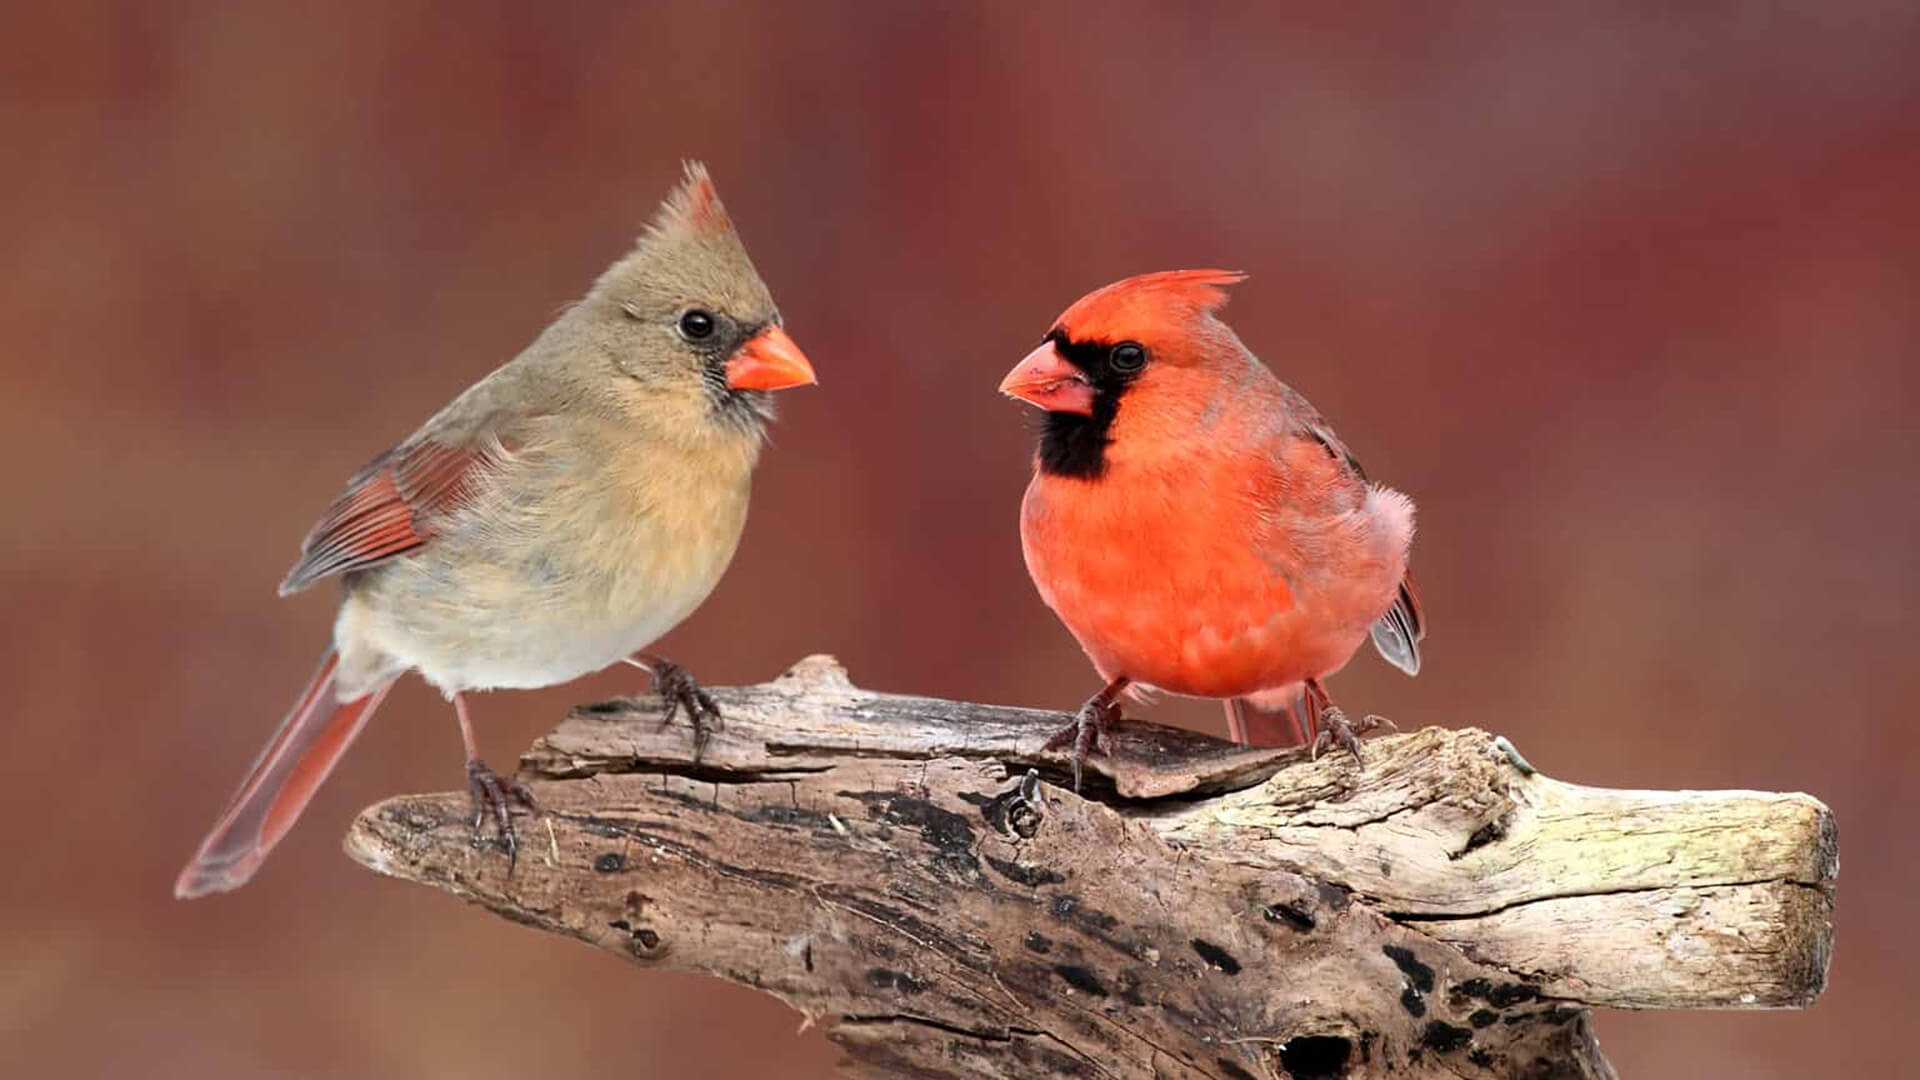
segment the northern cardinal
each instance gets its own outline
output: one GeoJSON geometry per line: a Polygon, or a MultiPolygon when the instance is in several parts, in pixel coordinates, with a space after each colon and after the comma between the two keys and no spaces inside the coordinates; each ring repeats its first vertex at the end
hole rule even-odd
{"type": "Polygon", "coordinates": [[[280,590],[283,596],[338,574],[345,585],[331,650],[174,886],[181,898],[237,888],[257,872],[400,674],[414,670],[449,697],[458,718],[478,825],[489,810],[509,855],[515,849],[507,796],[532,802],[515,781],[498,777],[478,759],[463,692],[555,685],[625,660],[649,671],[673,714],[684,707],[699,741],[719,710],[680,666],[640,651],[691,613],[715,586],[737,547],[773,390],[815,382],[812,366],[786,332],[702,165],[688,163],[685,176],[634,247],[519,355],[464,392],[409,437],[358,472],[313,528],[280,590]]]}
{"type": "Polygon", "coordinates": [[[1232,736],[1244,745],[1339,744],[1359,756],[1357,736],[1379,718],[1351,724],[1328,699],[1320,681],[1343,667],[1369,635],[1384,658],[1411,675],[1419,670],[1423,620],[1408,562],[1415,508],[1406,495],[1369,483],[1353,455],[1306,399],[1276,378],[1215,314],[1243,273],[1189,269],[1136,276],[1096,290],[1069,307],[999,388],[1046,411],[1033,477],[1022,505],[1021,535],[1026,564],[1042,597],[1072,632],[1106,683],[1054,743],[1072,742],[1075,786],[1090,742],[1104,751],[1121,694],[1161,691],[1226,700],[1232,736]]]}

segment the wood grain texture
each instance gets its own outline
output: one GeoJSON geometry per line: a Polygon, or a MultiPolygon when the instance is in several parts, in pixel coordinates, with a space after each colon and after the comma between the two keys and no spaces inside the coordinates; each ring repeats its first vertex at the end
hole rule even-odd
{"type": "Polygon", "coordinates": [[[727,718],[696,764],[684,725],[665,726],[651,697],[577,710],[521,760],[543,814],[516,818],[523,845],[517,865],[473,837],[465,795],[397,797],[363,812],[346,839],[350,855],[379,872],[440,887],[515,920],[610,950],[641,965],[713,974],[778,995],[846,1048],[851,1072],[872,1077],[1611,1077],[1592,1035],[1591,1004],[1661,1007],[1796,1005],[1811,1001],[1824,983],[1836,856],[1831,815],[1805,795],[1600,791],[1528,774],[1482,732],[1432,729],[1368,742],[1366,762],[1229,746],[1191,732],[1127,723],[1083,799],[1058,786],[1064,761],[1040,748],[1061,714],[863,692],[828,658],[813,657],[770,685],[714,689],[727,718]]]}

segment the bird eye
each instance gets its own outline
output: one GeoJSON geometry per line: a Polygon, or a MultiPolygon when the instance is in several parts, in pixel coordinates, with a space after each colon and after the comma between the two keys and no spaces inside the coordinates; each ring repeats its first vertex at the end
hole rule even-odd
{"type": "Polygon", "coordinates": [[[1137,371],[1143,367],[1147,359],[1146,350],[1136,342],[1123,342],[1112,347],[1109,354],[1109,363],[1114,370],[1125,373],[1137,371]]]}
{"type": "Polygon", "coordinates": [[[682,314],[678,323],[680,333],[689,341],[699,341],[710,337],[716,329],[716,319],[711,313],[700,309],[691,309],[682,314]]]}

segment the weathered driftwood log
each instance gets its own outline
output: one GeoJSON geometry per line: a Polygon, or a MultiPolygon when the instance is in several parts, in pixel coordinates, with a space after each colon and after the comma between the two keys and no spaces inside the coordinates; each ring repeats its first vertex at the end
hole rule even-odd
{"type": "Polygon", "coordinates": [[[1734,792],[1629,792],[1588,789],[1535,775],[1482,731],[1431,729],[1369,741],[1364,768],[1342,753],[1311,762],[1299,751],[1248,750],[1175,729],[1127,723],[1082,798],[1056,785],[1064,762],[1040,748],[1062,715],[857,690],[834,661],[815,656],[772,684],[715,691],[727,718],[696,763],[684,722],[664,727],[651,697],[577,710],[521,760],[544,813],[517,818],[523,846],[515,867],[492,845],[475,846],[465,794],[399,797],[364,811],[346,841],[351,856],[381,872],[443,888],[506,916],[655,966],[713,974],[773,993],[828,1029],[861,1075],[932,1077],[1611,1077],[1592,1035],[1590,1007],[1792,1006],[1810,1003],[1825,983],[1836,854],[1831,814],[1808,796],[1734,792]]]}

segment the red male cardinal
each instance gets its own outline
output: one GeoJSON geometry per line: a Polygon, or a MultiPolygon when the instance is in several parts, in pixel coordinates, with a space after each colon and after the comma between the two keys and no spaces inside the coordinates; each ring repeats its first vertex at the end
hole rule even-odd
{"type": "Polygon", "coordinates": [[[497,777],[477,757],[463,691],[549,686],[625,660],[650,671],[672,714],[686,708],[698,743],[718,710],[681,667],[639,651],[690,614],[713,589],[738,545],[772,391],[815,382],[813,369],[790,337],[701,165],[693,163],[638,243],[517,357],[471,387],[400,444],[358,472],[310,533],[280,592],[286,595],[338,574],[345,586],[331,650],[174,886],[181,898],[237,888],[256,873],[401,673],[416,671],[450,698],[460,723],[477,824],[490,809],[509,854],[515,849],[505,796],[531,801],[514,781],[497,777]]]}
{"type": "Polygon", "coordinates": [[[1336,741],[1358,756],[1357,738],[1377,717],[1352,726],[1328,699],[1320,681],[1344,666],[1369,634],[1384,658],[1411,675],[1418,672],[1423,622],[1408,564],[1415,508],[1405,495],[1368,483],[1358,463],[1310,403],[1274,376],[1215,314],[1243,273],[1190,269],[1137,276],[1097,289],[1069,307],[999,387],[1048,413],[1020,520],[1025,561],[1040,593],[1077,639],[1106,683],[1055,742],[1072,741],[1076,788],[1089,741],[1106,750],[1106,727],[1118,714],[1118,696],[1155,690],[1225,699],[1234,740],[1259,746],[1311,741],[1317,751],[1336,741]]]}

